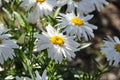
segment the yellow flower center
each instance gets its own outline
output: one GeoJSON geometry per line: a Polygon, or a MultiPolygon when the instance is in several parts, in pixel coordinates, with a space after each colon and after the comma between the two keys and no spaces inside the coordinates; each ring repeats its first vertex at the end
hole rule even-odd
{"type": "Polygon", "coordinates": [[[72,1],[78,2],[82,1],[80,0],[74,0],[72,1]]]}
{"type": "Polygon", "coordinates": [[[60,46],[64,44],[64,39],[60,36],[52,36],[50,39],[50,40],[53,44],[58,45],[60,46]]]}
{"type": "Polygon", "coordinates": [[[38,2],[42,3],[46,0],[35,0],[38,2]]]}
{"type": "Polygon", "coordinates": [[[0,38],[0,45],[2,42],[2,38],[0,38]]]}
{"type": "Polygon", "coordinates": [[[115,44],[115,48],[117,52],[120,52],[120,44],[115,44]]]}
{"type": "Polygon", "coordinates": [[[71,19],[71,22],[74,23],[74,24],[79,26],[84,25],[84,22],[81,18],[75,17],[71,19]]]}

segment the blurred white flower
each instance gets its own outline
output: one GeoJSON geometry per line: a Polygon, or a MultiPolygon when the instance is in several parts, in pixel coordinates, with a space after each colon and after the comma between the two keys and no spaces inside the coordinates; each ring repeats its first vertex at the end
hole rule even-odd
{"type": "Polygon", "coordinates": [[[0,8],[2,5],[2,1],[0,0],[0,8]]]}
{"type": "Polygon", "coordinates": [[[52,11],[53,13],[53,8],[55,7],[57,2],[55,1],[57,0],[22,0],[21,6],[25,6],[28,8],[25,10],[30,10],[32,7],[32,9],[29,14],[28,16],[28,20],[32,20],[29,22],[33,23],[36,23],[40,16],[47,15],[51,15],[52,11]]]}
{"type": "Polygon", "coordinates": [[[16,76],[16,80],[33,80],[27,77],[20,77],[16,76]]]}
{"type": "Polygon", "coordinates": [[[3,0],[8,3],[10,0],[3,0]]]}
{"type": "MultiPolygon", "coordinates": [[[[39,71],[35,71],[36,76],[35,80],[43,80],[48,80],[47,73],[47,71],[45,69],[41,77],[38,72],[39,71]]],[[[16,76],[16,80],[33,80],[35,79],[28,78],[30,77],[20,77],[16,76]]]]}
{"type": "Polygon", "coordinates": [[[15,56],[14,50],[12,49],[19,48],[19,47],[16,43],[9,39],[11,36],[11,35],[6,33],[7,31],[7,29],[6,31],[4,27],[1,23],[0,26],[0,30],[1,28],[0,33],[0,63],[3,64],[5,60],[6,61],[8,58],[13,59],[13,56],[15,56]],[[2,32],[2,30],[3,30],[3,31],[2,32]]]}
{"type": "Polygon", "coordinates": [[[65,3],[66,5],[69,0],[57,0],[57,5],[56,6],[60,7],[65,5],[65,3]]]}
{"type": "Polygon", "coordinates": [[[0,31],[1,35],[3,32],[7,32],[7,30],[1,22],[0,25],[0,31]]]}
{"type": "Polygon", "coordinates": [[[99,11],[104,8],[104,5],[108,5],[108,2],[105,0],[91,0],[95,8],[99,11]]]}
{"type": "Polygon", "coordinates": [[[78,15],[77,16],[72,12],[73,13],[61,14],[59,15],[61,16],[57,17],[62,19],[59,19],[59,21],[62,27],[60,27],[64,29],[63,32],[65,32],[70,35],[77,35],[75,36],[79,39],[81,39],[82,36],[83,38],[84,36],[85,40],[89,40],[87,39],[92,37],[93,39],[94,36],[93,29],[97,29],[97,27],[96,26],[89,23],[88,24],[88,19],[89,21],[92,17],[93,19],[93,15],[89,15],[85,17],[78,15]]]}
{"type": "Polygon", "coordinates": [[[93,11],[94,9],[94,7],[91,1],[89,0],[58,0],[58,4],[57,2],[58,6],[62,6],[63,3],[64,5],[67,4],[67,12],[71,12],[75,10],[76,7],[78,13],[84,15],[82,14],[86,14],[93,11]]]}
{"type": "Polygon", "coordinates": [[[38,72],[39,71],[34,72],[36,73],[36,80],[48,80],[48,79],[46,71],[47,72],[45,69],[41,77],[38,72]]]}
{"type": "Polygon", "coordinates": [[[59,33],[59,30],[56,30],[49,25],[46,27],[47,32],[43,31],[45,32],[42,32],[42,34],[37,34],[36,33],[35,38],[39,39],[35,42],[36,49],[39,51],[46,49],[48,50],[48,57],[52,59],[55,59],[55,61],[61,63],[63,58],[63,56],[69,59],[70,61],[72,57],[73,59],[75,56],[74,52],[80,50],[77,48],[81,45],[79,44],[73,40],[73,38],[69,36],[69,37],[64,35],[61,33],[59,33]]]}
{"type": "Polygon", "coordinates": [[[39,13],[33,13],[36,12],[37,9],[34,9],[34,12],[30,12],[27,19],[28,21],[28,22],[33,24],[38,22],[39,20],[39,13]],[[33,18],[33,16],[34,16],[34,17],[33,18]]]}
{"type": "Polygon", "coordinates": [[[119,64],[120,60],[120,41],[118,37],[114,36],[113,40],[109,35],[107,40],[104,40],[104,44],[102,48],[101,49],[102,54],[105,54],[106,56],[108,61],[110,61],[109,64],[115,66],[117,66],[119,64]]]}

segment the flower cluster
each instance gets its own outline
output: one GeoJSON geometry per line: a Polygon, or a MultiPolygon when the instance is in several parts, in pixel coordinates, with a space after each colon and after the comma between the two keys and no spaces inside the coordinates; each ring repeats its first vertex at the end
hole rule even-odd
{"type": "Polygon", "coordinates": [[[28,15],[28,21],[32,23],[35,23],[40,19],[38,18],[44,15],[52,15],[53,11],[54,11],[54,7],[58,7],[56,6],[60,7],[66,5],[67,5],[67,9],[66,12],[71,12],[75,11],[76,8],[78,14],[81,15],[87,14],[95,10],[96,9],[99,11],[102,9],[104,4],[107,5],[108,3],[107,1],[103,0],[22,0],[22,2],[21,6],[25,6],[27,11],[31,11],[30,12],[28,15]]]}
{"type": "MultiPolygon", "coordinates": [[[[36,56],[38,56],[35,54],[36,55],[32,54],[36,52],[39,54],[37,55],[42,54],[42,52],[47,53],[47,57],[52,61],[55,61],[56,64],[60,64],[62,63],[64,59],[68,59],[70,62],[76,56],[75,52],[79,51],[81,48],[82,44],[82,40],[87,41],[88,41],[95,36],[94,31],[98,29],[98,27],[97,26],[90,23],[89,20],[90,20],[95,16],[92,14],[88,14],[95,10],[99,11],[104,8],[105,5],[108,5],[108,2],[105,0],[18,0],[20,3],[20,7],[25,8],[25,15],[20,18],[21,15],[17,14],[18,13],[14,11],[15,14],[20,22],[21,23],[22,21],[22,26],[25,27],[26,33],[17,40],[23,40],[23,44],[20,45],[16,44],[16,41],[10,40],[11,36],[8,32],[12,30],[8,30],[2,25],[4,24],[0,24],[0,63],[3,64],[5,60],[7,62],[8,58],[13,59],[17,55],[21,55],[21,50],[23,50],[23,55],[18,58],[23,58],[20,63],[24,64],[23,66],[27,65],[27,67],[30,67],[27,71],[29,71],[30,73],[30,78],[26,76],[27,77],[20,77],[16,76],[16,80],[44,80],[48,80],[47,74],[46,71],[49,67],[44,68],[47,69],[43,72],[42,76],[40,76],[38,71],[34,72],[31,71],[34,71],[31,67],[39,62],[35,63],[33,60],[33,64],[31,61],[32,61],[31,57],[36,56]],[[40,29],[38,32],[38,27],[33,27],[33,25],[36,26],[36,25],[40,27],[40,29]],[[18,50],[16,54],[14,50],[18,50]],[[62,7],[65,10],[61,11],[62,7]],[[28,41],[26,38],[27,35],[28,41]],[[30,30],[29,27],[26,26],[30,26],[30,30]],[[28,47],[30,48],[26,48],[26,46],[28,47]],[[27,58],[25,57],[30,56],[27,58]]],[[[120,40],[115,36],[113,40],[109,35],[107,40],[104,40],[104,44],[102,48],[101,49],[102,54],[106,55],[108,61],[110,61],[110,65],[116,66],[119,64],[120,60],[120,40]]],[[[0,7],[2,4],[1,0],[0,1],[0,7]]],[[[4,1],[9,2],[9,0],[4,1]]]]}
{"type": "MultiPolygon", "coordinates": [[[[59,13],[59,15],[55,18],[57,18],[58,24],[60,24],[59,28],[56,30],[50,25],[49,24],[46,28],[47,32],[45,31],[42,32],[42,34],[36,34],[35,36],[38,40],[35,42],[36,50],[40,51],[46,49],[47,49],[48,53],[48,57],[52,59],[55,59],[56,62],[62,62],[63,56],[69,59],[70,60],[75,57],[74,51],[75,52],[76,50],[77,52],[80,45],[72,39],[78,38],[77,39],[81,40],[81,38],[83,38],[87,41],[92,38],[94,38],[94,35],[93,30],[96,30],[97,28],[98,27],[94,25],[89,23],[88,21],[94,17],[93,15],[88,15],[88,14],[96,9],[99,11],[104,8],[104,5],[108,5],[108,2],[105,0],[22,0],[22,2],[21,6],[25,6],[27,7],[27,11],[29,11],[28,17],[28,21],[31,23],[38,23],[36,22],[40,20],[40,17],[49,15],[51,16],[53,12],[54,14],[54,9],[57,7],[62,7],[65,5],[67,5],[67,9],[66,9],[65,13],[59,13]],[[61,29],[62,31],[62,33],[58,33],[60,32],[61,29]],[[63,33],[66,33],[66,35],[63,35],[63,33]],[[73,37],[75,38],[70,38],[73,37]]],[[[111,54],[107,56],[107,58],[110,62],[111,65],[114,60],[114,64],[112,65],[116,65],[118,64],[120,60],[119,53],[119,49],[118,45],[115,45],[115,47],[113,43],[114,51],[115,49],[117,54],[118,52],[117,58],[113,55],[115,55],[112,49],[108,50],[107,50],[110,44],[111,46],[113,42],[109,43],[108,44],[105,40],[105,47],[101,49],[101,52],[111,54]]]]}

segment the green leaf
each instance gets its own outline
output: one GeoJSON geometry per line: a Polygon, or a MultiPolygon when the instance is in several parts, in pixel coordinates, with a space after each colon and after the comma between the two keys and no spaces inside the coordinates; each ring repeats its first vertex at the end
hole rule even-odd
{"type": "Polygon", "coordinates": [[[53,18],[56,18],[59,13],[61,9],[61,7],[58,7],[55,12],[53,16],[53,18]]]}
{"type": "Polygon", "coordinates": [[[80,48],[78,49],[83,49],[91,45],[93,43],[82,43],[80,48]]]}
{"type": "Polygon", "coordinates": [[[13,21],[14,19],[12,15],[8,10],[3,7],[2,10],[7,14],[9,19],[13,21]]]}
{"type": "Polygon", "coordinates": [[[13,13],[19,21],[20,25],[24,27],[25,27],[25,23],[23,19],[20,14],[14,11],[13,13]]]}

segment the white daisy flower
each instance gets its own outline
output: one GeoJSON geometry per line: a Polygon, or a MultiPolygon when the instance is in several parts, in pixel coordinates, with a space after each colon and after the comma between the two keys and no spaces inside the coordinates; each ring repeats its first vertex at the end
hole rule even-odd
{"type": "MultiPolygon", "coordinates": [[[[36,75],[36,80],[48,80],[47,71],[45,69],[41,77],[38,72],[39,71],[35,71],[36,75]]],[[[28,77],[20,77],[16,76],[16,80],[35,80],[28,77]]],[[[33,75],[32,74],[32,76],[33,76],[33,75]]]]}
{"type": "MultiPolygon", "coordinates": [[[[93,11],[94,9],[94,7],[90,0],[68,0],[67,3],[68,8],[67,6],[67,12],[72,12],[74,9],[75,11],[75,7],[79,13],[82,14],[86,14],[93,11]]],[[[61,1],[62,1],[63,0],[61,0],[61,1]]]]}
{"type": "MultiPolygon", "coordinates": [[[[21,6],[26,6],[28,11],[29,10],[31,9],[29,8],[32,8],[32,12],[30,12],[28,17],[30,17],[27,19],[33,20],[31,19],[30,18],[32,18],[34,17],[34,20],[37,21],[38,20],[40,16],[47,15],[51,15],[51,14],[53,11],[53,9],[56,5],[56,0],[22,0],[21,6]],[[31,17],[31,16],[32,16],[33,17],[31,17]]],[[[33,23],[34,23],[34,22],[33,21],[33,23]]]]}
{"type": "Polygon", "coordinates": [[[104,8],[104,5],[108,5],[108,2],[105,0],[91,0],[93,4],[96,8],[98,11],[99,11],[104,8]]]}
{"type": "Polygon", "coordinates": [[[59,20],[62,27],[60,28],[64,28],[63,32],[65,32],[70,35],[76,35],[78,38],[79,40],[82,36],[83,37],[86,39],[84,40],[88,40],[88,36],[89,38],[93,37],[92,38],[94,37],[93,29],[97,29],[97,27],[96,26],[89,23],[88,24],[88,19],[89,21],[92,17],[93,19],[93,15],[89,15],[85,17],[82,17],[78,15],[77,16],[72,12],[73,13],[61,14],[60,13],[60,17],[57,17],[62,19],[59,20]]]}
{"type": "Polygon", "coordinates": [[[13,59],[13,57],[15,56],[14,50],[12,49],[19,48],[19,46],[11,40],[9,39],[12,36],[10,34],[6,34],[7,30],[5,30],[4,28],[1,28],[1,27],[3,27],[3,25],[0,25],[0,29],[2,29],[2,30],[0,30],[0,62],[2,64],[4,63],[4,61],[6,61],[8,58],[13,59]],[[2,31],[3,30],[3,31],[2,31]]]}
{"type": "Polygon", "coordinates": [[[46,27],[47,32],[43,32],[42,34],[37,34],[36,33],[35,38],[39,39],[35,42],[36,48],[39,52],[40,51],[46,49],[48,50],[48,57],[52,59],[55,59],[55,61],[61,63],[63,58],[63,56],[69,59],[70,61],[72,57],[73,59],[75,56],[74,52],[77,51],[78,51],[78,47],[81,45],[79,44],[72,39],[72,37],[70,37],[66,36],[61,33],[59,33],[59,30],[56,30],[49,25],[46,27]]]}
{"type": "Polygon", "coordinates": [[[120,60],[120,41],[118,37],[114,36],[113,40],[112,38],[108,36],[108,40],[104,40],[104,44],[102,48],[101,49],[102,54],[106,54],[107,60],[111,62],[108,64],[115,66],[117,66],[119,64],[120,60]]]}

